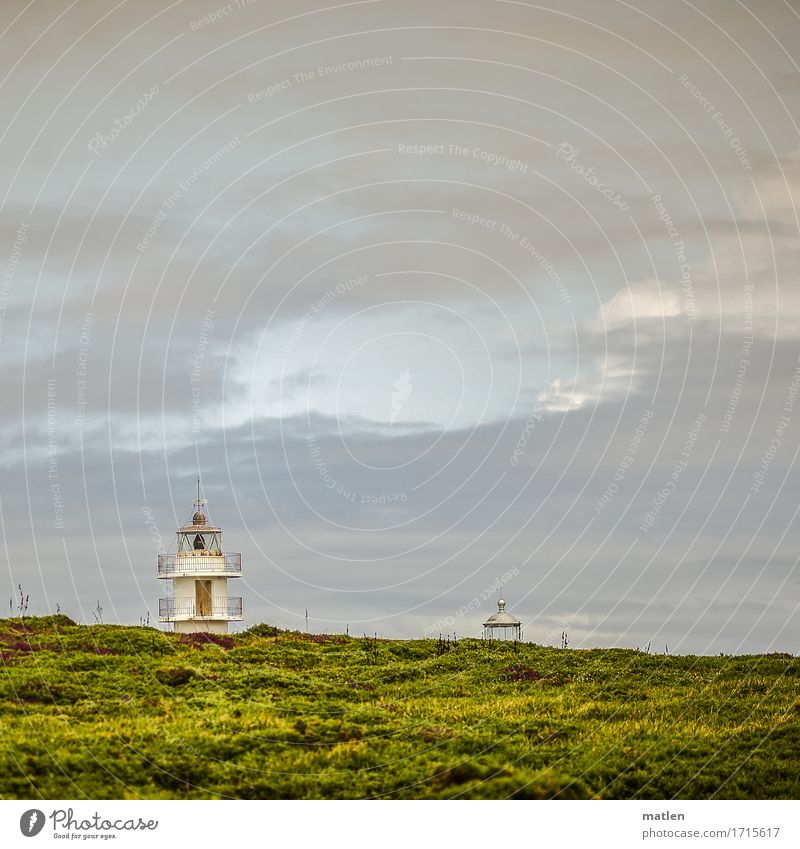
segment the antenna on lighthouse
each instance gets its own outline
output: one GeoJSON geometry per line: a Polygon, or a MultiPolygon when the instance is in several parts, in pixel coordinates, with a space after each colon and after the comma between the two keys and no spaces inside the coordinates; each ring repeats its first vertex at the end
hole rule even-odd
{"type": "Polygon", "coordinates": [[[195,504],[198,510],[199,509],[207,505],[207,500],[201,497],[201,480],[199,476],[197,478],[197,498],[195,504]]]}

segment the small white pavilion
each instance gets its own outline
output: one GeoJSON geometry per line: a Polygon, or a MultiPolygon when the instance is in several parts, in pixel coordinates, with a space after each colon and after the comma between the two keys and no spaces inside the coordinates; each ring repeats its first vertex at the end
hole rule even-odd
{"type": "Polygon", "coordinates": [[[491,640],[512,640],[521,641],[522,637],[522,632],[520,620],[515,617],[506,610],[506,601],[501,597],[498,601],[498,611],[490,616],[483,624],[484,630],[484,638],[491,640]]]}

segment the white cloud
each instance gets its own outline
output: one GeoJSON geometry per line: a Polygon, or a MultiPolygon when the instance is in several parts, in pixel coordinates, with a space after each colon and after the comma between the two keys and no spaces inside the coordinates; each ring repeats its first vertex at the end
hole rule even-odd
{"type": "Polygon", "coordinates": [[[683,314],[680,293],[670,286],[665,286],[657,281],[649,280],[620,289],[610,300],[601,305],[597,318],[606,325],[614,325],[630,321],[658,318],[672,318],[683,314]]]}

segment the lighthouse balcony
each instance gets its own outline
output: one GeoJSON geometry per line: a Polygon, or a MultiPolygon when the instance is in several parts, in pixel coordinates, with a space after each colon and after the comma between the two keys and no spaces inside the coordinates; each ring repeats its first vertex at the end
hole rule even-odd
{"type": "Polygon", "coordinates": [[[232,553],[210,552],[206,550],[196,551],[192,550],[169,555],[158,555],[158,578],[167,579],[184,576],[188,577],[197,576],[211,577],[215,576],[226,577],[238,577],[242,576],[241,553],[232,553]]]}
{"type": "Polygon", "coordinates": [[[210,598],[176,597],[159,599],[159,621],[164,622],[175,622],[193,620],[239,621],[243,619],[242,597],[215,596],[210,598]]]}

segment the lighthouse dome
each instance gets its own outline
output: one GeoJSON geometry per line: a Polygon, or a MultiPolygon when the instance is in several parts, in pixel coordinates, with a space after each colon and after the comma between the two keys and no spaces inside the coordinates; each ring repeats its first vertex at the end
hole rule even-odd
{"type": "Polygon", "coordinates": [[[198,511],[193,514],[192,521],[193,525],[205,525],[206,521],[206,517],[204,513],[200,511],[198,511]]]}

